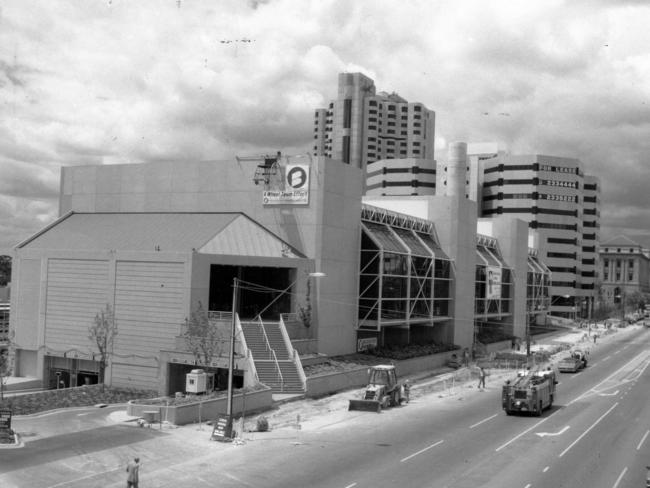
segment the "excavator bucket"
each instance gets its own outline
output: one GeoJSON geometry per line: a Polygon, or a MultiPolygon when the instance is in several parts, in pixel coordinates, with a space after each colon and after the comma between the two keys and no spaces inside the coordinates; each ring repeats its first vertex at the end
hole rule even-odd
{"type": "Polygon", "coordinates": [[[361,399],[357,400],[349,400],[349,406],[348,410],[350,411],[354,410],[367,411],[374,411],[378,413],[381,412],[381,403],[377,400],[368,400],[361,399]]]}

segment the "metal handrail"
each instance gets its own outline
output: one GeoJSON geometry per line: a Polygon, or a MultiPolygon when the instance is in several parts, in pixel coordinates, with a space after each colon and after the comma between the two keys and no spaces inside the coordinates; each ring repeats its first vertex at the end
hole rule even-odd
{"type": "Polygon", "coordinates": [[[207,314],[209,320],[231,320],[232,318],[232,312],[230,311],[208,311],[207,314]]]}
{"type": "MultiPolygon", "coordinates": [[[[261,317],[258,317],[258,319],[259,325],[262,331],[265,342],[266,348],[269,353],[269,358],[267,359],[272,359],[275,354],[273,350],[270,345],[261,317]]],[[[277,363],[277,358],[276,361],[277,363]]]]}
{"type": "Polygon", "coordinates": [[[283,376],[276,356],[275,351],[271,350],[273,357],[280,381],[280,385],[281,391],[284,391],[284,385],[283,376]]]}
{"type": "Polygon", "coordinates": [[[284,316],[295,315],[298,314],[281,314],[280,316],[279,327],[283,337],[287,349],[290,357],[293,361],[300,378],[302,385],[304,391],[306,391],[306,383],[307,381],[298,352],[296,351],[286,330],[286,327],[284,321],[284,316]]]}

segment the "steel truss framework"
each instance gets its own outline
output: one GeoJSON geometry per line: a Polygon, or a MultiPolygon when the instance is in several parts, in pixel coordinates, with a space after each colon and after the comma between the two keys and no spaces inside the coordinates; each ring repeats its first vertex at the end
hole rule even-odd
{"type": "Polygon", "coordinates": [[[494,238],[481,235],[477,235],[477,258],[478,256],[475,290],[475,320],[487,320],[488,316],[499,316],[510,315],[512,312],[511,306],[512,294],[511,289],[513,285],[512,279],[513,275],[511,268],[505,263],[498,248],[498,241],[494,238]],[[496,266],[502,268],[502,276],[501,289],[504,290],[504,284],[508,291],[505,295],[502,291],[499,298],[489,298],[485,290],[487,279],[487,275],[486,271],[489,266],[496,266]]]}
{"type": "Polygon", "coordinates": [[[362,204],[361,215],[361,220],[366,221],[389,225],[390,227],[394,227],[412,230],[426,234],[431,235],[435,237],[435,228],[433,222],[423,219],[398,213],[385,209],[366,204],[362,204]]]}
{"type": "Polygon", "coordinates": [[[386,326],[408,327],[412,324],[431,325],[435,322],[449,319],[450,310],[451,262],[441,252],[435,238],[435,230],[431,222],[394,213],[366,205],[362,214],[362,240],[360,266],[359,314],[358,330],[379,331],[386,326]],[[440,296],[436,297],[436,290],[440,296]]]}
{"type": "Polygon", "coordinates": [[[537,250],[529,249],[528,261],[527,284],[527,313],[531,318],[535,315],[548,309],[550,305],[550,299],[549,290],[551,279],[551,272],[546,266],[537,259],[537,250]]]}

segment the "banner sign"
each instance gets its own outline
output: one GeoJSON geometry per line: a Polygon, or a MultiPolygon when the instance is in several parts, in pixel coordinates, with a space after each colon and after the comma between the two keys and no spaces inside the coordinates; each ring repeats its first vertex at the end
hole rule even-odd
{"type": "Polygon", "coordinates": [[[309,165],[301,164],[287,164],[285,168],[285,173],[282,182],[282,188],[264,190],[263,194],[263,203],[266,205],[291,204],[305,205],[309,203],[309,165]]]}
{"type": "Polygon", "coordinates": [[[360,352],[375,348],[376,348],[378,343],[377,338],[378,337],[373,337],[371,338],[366,338],[358,339],[357,344],[357,352],[360,352]]]}
{"type": "Polygon", "coordinates": [[[487,275],[486,298],[489,299],[501,299],[501,294],[502,272],[501,267],[489,266],[487,268],[487,275]]]}

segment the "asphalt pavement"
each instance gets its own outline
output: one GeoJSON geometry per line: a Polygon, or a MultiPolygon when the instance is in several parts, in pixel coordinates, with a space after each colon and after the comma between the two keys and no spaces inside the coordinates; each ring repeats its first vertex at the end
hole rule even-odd
{"type": "MultiPolygon", "coordinates": [[[[207,453],[225,452],[279,439],[299,443],[302,434],[349,420],[351,414],[347,409],[349,400],[361,396],[363,388],[341,392],[318,399],[304,399],[282,403],[265,413],[248,416],[237,427],[238,435],[232,443],[211,441],[212,427],[205,422],[176,426],[167,423],[143,426],[135,418],[126,416],[126,406],[114,405],[107,408],[67,409],[63,411],[14,418],[14,428],[19,434],[24,447],[17,447],[12,454],[5,450],[0,457],[0,485],[4,488],[30,486],[57,488],[83,486],[121,486],[123,465],[132,457],[139,456],[144,463],[143,476],[145,480],[150,473],[196,452],[207,453]],[[37,485],[20,483],[20,469],[29,468],[45,477],[49,476],[52,482],[37,485]],[[268,432],[256,432],[257,419],[261,416],[266,417],[270,428],[268,432]],[[63,464],[68,471],[60,473],[60,479],[70,480],[65,482],[54,482],[54,474],[64,469],[63,464]],[[117,434],[128,437],[128,442],[118,441],[117,434]],[[20,457],[19,451],[30,454],[29,458],[20,457]],[[92,438],[98,444],[92,444],[88,437],[92,438]]],[[[480,394],[477,385],[476,373],[471,367],[453,371],[445,369],[410,376],[412,401],[424,398],[430,403],[451,397],[461,399],[480,394]]],[[[559,342],[593,349],[615,337],[637,330],[641,326],[631,326],[608,335],[601,334],[595,345],[590,337],[585,340],[586,329],[577,329],[547,337],[532,346],[533,351],[550,347],[559,342]]],[[[512,376],[514,371],[492,370],[487,379],[487,390],[499,389],[506,378],[512,376]]]]}

